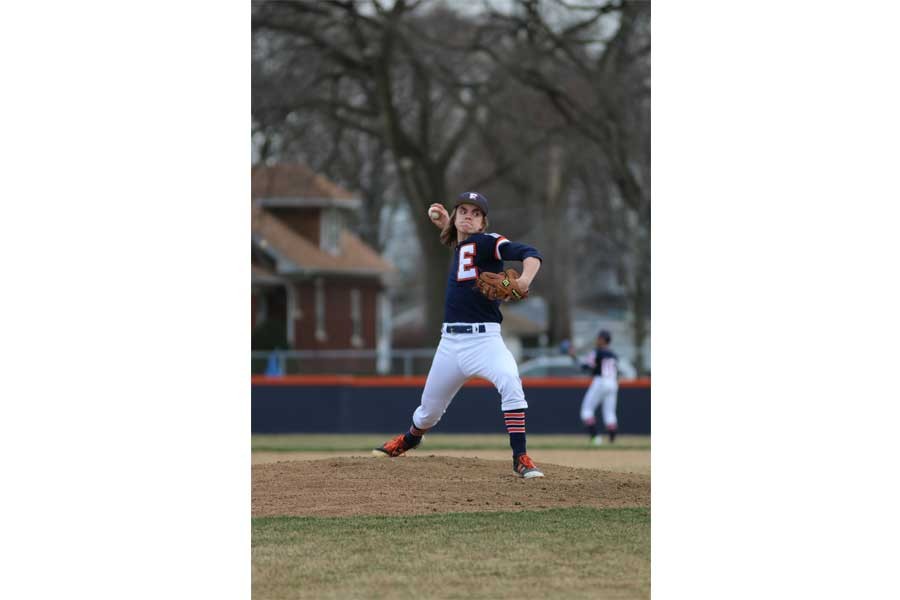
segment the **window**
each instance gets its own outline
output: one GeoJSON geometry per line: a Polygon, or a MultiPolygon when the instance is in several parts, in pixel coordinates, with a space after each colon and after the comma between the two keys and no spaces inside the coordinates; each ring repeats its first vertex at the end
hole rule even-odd
{"type": "Polygon", "coordinates": [[[320,342],[326,340],[327,336],[325,328],[325,293],[324,282],[322,278],[316,278],[314,283],[315,289],[315,318],[316,322],[315,329],[315,339],[320,342]]]}
{"type": "Polygon", "coordinates": [[[300,308],[300,296],[298,288],[292,284],[286,285],[286,315],[287,319],[286,328],[287,326],[286,337],[289,345],[292,347],[296,344],[295,335],[295,331],[296,321],[300,319],[302,315],[300,308]]]}
{"type": "Polygon", "coordinates": [[[350,293],[351,307],[351,322],[352,326],[351,343],[352,347],[360,347],[363,345],[362,332],[362,321],[361,298],[361,294],[359,289],[353,288],[350,293]]]}
{"type": "Polygon", "coordinates": [[[391,369],[391,312],[390,298],[384,293],[377,293],[376,298],[375,324],[376,328],[376,336],[375,343],[377,351],[376,369],[379,374],[389,374],[391,369]]]}
{"type": "Polygon", "coordinates": [[[256,307],[254,318],[254,326],[264,322],[267,318],[268,306],[268,300],[266,294],[263,292],[258,292],[253,294],[253,300],[255,301],[256,307]]]}
{"type": "Polygon", "coordinates": [[[342,228],[342,220],[338,209],[323,209],[320,218],[320,246],[322,250],[332,255],[338,255],[340,252],[340,236],[342,228]]]}

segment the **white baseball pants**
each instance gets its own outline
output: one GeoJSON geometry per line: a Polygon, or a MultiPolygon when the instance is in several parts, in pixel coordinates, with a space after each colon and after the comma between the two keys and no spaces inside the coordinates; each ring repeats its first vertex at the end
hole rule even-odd
{"type": "Polygon", "coordinates": [[[583,422],[590,423],[593,419],[598,406],[602,403],[602,411],[603,421],[606,426],[617,426],[616,408],[618,385],[614,379],[595,376],[592,381],[583,398],[580,415],[583,422]]]}
{"type": "Polygon", "coordinates": [[[442,329],[442,336],[430,369],[421,398],[421,404],[414,412],[412,420],[414,426],[420,429],[430,429],[438,423],[456,394],[465,382],[472,377],[481,377],[491,382],[501,395],[501,411],[527,408],[516,362],[500,336],[500,323],[485,323],[485,333],[446,333],[447,325],[472,325],[476,330],[480,324],[445,323],[442,329]]]}

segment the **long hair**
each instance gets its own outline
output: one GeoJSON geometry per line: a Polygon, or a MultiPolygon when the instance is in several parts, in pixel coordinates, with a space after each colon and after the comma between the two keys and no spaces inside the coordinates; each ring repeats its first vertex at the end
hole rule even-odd
{"type": "MultiPolygon", "coordinates": [[[[455,224],[456,208],[455,206],[449,214],[449,225],[443,229],[440,234],[440,242],[448,247],[453,248],[456,243],[458,238],[456,225],[455,224]]],[[[483,225],[479,233],[482,233],[488,229],[489,222],[487,215],[483,215],[483,225]]]]}

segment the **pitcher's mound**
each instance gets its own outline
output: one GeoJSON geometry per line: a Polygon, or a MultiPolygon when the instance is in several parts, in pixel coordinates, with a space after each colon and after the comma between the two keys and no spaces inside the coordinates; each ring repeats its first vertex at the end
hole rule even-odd
{"type": "Polygon", "coordinates": [[[517,477],[512,470],[512,461],[432,456],[405,456],[389,459],[346,457],[309,461],[292,461],[253,465],[252,470],[252,516],[300,516],[409,515],[455,512],[528,510],[581,506],[601,508],[650,507],[650,478],[646,475],[574,468],[537,462],[546,477],[526,480],[517,477]]]}

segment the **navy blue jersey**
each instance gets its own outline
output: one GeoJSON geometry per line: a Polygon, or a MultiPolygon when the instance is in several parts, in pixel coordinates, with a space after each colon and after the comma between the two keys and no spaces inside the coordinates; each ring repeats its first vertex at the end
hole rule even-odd
{"type": "Polygon", "coordinates": [[[504,260],[522,260],[528,257],[542,258],[537,249],[524,244],[511,242],[501,235],[494,233],[478,233],[472,235],[455,247],[452,265],[449,273],[446,293],[444,322],[453,323],[475,323],[502,322],[502,315],[499,309],[500,302],[489,300],[477,290],[475,283],[480,273],[485,271],[498,273],[504,270],[504,260]]]}
{"type": "Polygon", "coordinates": [[[616,380],[618,377],[618,358],[615,353],[606,348],[596,348],[591,354],[590,360],[586,364],[592,371],[592,375],[616,380]]]}

